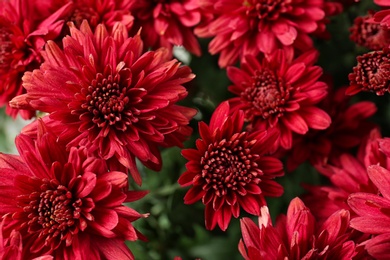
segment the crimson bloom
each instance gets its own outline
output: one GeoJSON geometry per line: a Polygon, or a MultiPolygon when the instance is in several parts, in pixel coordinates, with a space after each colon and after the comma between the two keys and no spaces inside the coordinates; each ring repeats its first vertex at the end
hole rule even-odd
{"type": "Polygon", "coordinates": [[[390,92],[390,87],[388,79],[390,76],[390,64],[389,60],[390,54],[390,47],[386,47],[381,50],[375,51],[370,52],[357,57],[357,65],[353,68],[353,72],[349,74],[350,85],[346,92],[349,95],[354,95],[362,91],[373,92],[377,95],[383,95],[387,92],[390,92]]]}
{"type": "Polygon", "coordinates": [[[363,46],[371,50],[380,50],[390,45],[390,28],[383,28],[380,24],[371,22],[374,16],[375,12],[371,11],[367,15],[358,17],[354,20],[354,24],[350,29],[351,34],[350,37],[357,45],[363,46]]]}
{"type": "MultiPolygon", "coordinates": [[[[380,165],[384,167],[388,167],[390,160],[386,155],[386,148],[384,144],[386,139],[382,139],[378,129],[373,129],[370,133],[360,145],[358,155],[355,157],[347,153],[339,155],[339,159],[325,165],[317,165],[316,167],[319,172],[329,178],[331,185],[317,186],[305,186],[306,189],[310,191],[310,194],[304,198],[306,205],[311,209],[313,214],[320,220],[324,220],[336,211],[342,209],[351,210],[347,203],[348,196],[353,193],[361,192],[377,194],[378,189],[370,179],[366,168],[371,165],[380,165]]],[[[352,210],[352,216],[355,216],[352,210]]]]}
{"type": "Polygon", "coordinates": [[[133,259],[132,254],[125,244],[125,240],[133,241],[144,237],[132,226],[132,222],[146,215],[140,214],[134,210],[123,205],[123,203],[133,201],[143,197],[145,192],[128,191],[127,173],[116,171],[109,171],[104,160],[88,156],[86,148],[78,148],[72,147],[68,153],[56,140],[56,136],[39,122],[38,137],[35,141],[31,138],[22,134],[17,137],[15,144],[21,156],[0,154],[0,181],[1,185],[0,194],[0,216],[9,215],[13,218],[4,228],[5,233],[15,230],[20,233],[23,241],[22,259],[31,258],[43,255],[51,255],[56,259],[133,259]]]}
{"type": "Polygon", "coordinates": [[[307,134],[294,136],[294,141],[291,149],[288,154],[287,161],[287,170],[292,171],[307,159],[313,166],[319,166],[337,161],[341,154],[350,152],[352,148],[355,148],[362,143],[363,137],[368,135],[375,125],[367,120],[367,119],[375,114],[377,107],[373,102],[367,101],[360,101],[350,105],[350,97],[345,94],[346,86],[330,92],[326,98],[318,106],[328,113],[332,119],[331,125],[326,130],[320,130],[310,129],[307,134]]]}
{"type": "MultiPolygon", "coordinates": [[[[390,203],[390,171],[382,166],[378,165],[372,165],[367,168],[368,176],[379,192],[375,193],[359,192],[351,194],[348,199],[348,204],[357,215],[358,216],[351,220],[351,227],[365,233],[374,235],[366,244],[365,246],[369,254],[376,259],[388,259],[390,256],[390,203]]],[[[388,159],[390,158],[390,139],[386,138],[379,141],[379,146],[388,159]]]]}
{"type": "Polygon", "coordinates": [[[104,24],[110,31],[112,29],[116,22],[120,22],[129,29],[131,28],[134,19],[129,10],[130,6],[131,0],[101,0],[97,1],[93,0],[51,0],[38,2],[35,4],[45,13],[49,14],[59,9],[65,5],[70,5],[66,13],[66,20],[74,23],[78,28],[84,19],[88,21],[91,28],[95,28],[100,23],[104,24]]]}
{"type": "Polygon", "coordinates": [[[220,0],[216,1],[206,0],[208,4],[204,4],[208,9],[203,11],[207,13],[211,5],[213,8],[211,12],[213,20],[201,25],[196,31],[197,35],[201,37],[214,37],[209,46],[209,52],[212,54],[220,53],[219,62],[219,67],[225,67],[232,64],[248,55],[256,56],[260,53],[271,54],[280,48],[286,49],[287,53],[291,56],[295,48],[302,50],[313,48],[313,44],[308,34],[316,31],[323,22],[325,15],[323,0],[316,1],[304,0],[282,0],[278,1],[264,0],[220,0]]]}
{"type": "MultiPolygon", "coordinates": [[[[0,224],[0,259],[2,260],[6,260],[10,259],[15,260],[23,260],[23,245],[22,238],[20,232],[17,231],[13,229],[8,237],[4,236],[3,231],[3,227],[10,216],[6,215],[7,216],[3,216],[3,220],[0,224]]],[[[40,256],[33,259],[31,260],[51,260],[54,258],[50,255],[43,255],[45,256],[40,256]]]]}
{"type": "Polygon", "coordinates": [[[151,48],[156,49],[160,47],[165,47],[170,50],[172,49],[173,45],[182,45],[190,52],[199,56],[201,52],[199,44],[193,32],[194,28],[201,20],[201,14],[198,0],[188,0],[174,1],[164,0],[160,1],[142,0],[130,0],[130,10],[134,17],[134,25],[131,32],[135,33],[142,27],[141,36],[144,41],[146,48],[151,48]]]}
{"type": "Polygon", "coordinates": [[[70,5],[65,5],[56,12],[46,16],[41,16],[41,10],[36,6],[34,1],[22,0],[11,0],[9,1],[0,1],[0,98],[0,106],[7,106],[6,113],[15,118],[19,113],[25,119],[29,119],[35,115],[35,111],[19,111],[8,106],[8,103],[12,98],[25,92],[22,86],[22,77],[25,71],[30,71],[39,67],[42,61],[40,52],[43,48],[45,41],[56,38],[60,33],[64,21],[61,19],[66,13],[70,5]]]}
{"type": "Polygon", "coordinates": [[[187,171],[182,174],[178,181],[181,186],[192,186],[184,197],[185,204],[191,204],[201,199],[205,206],[205,224],[207,229],[213,230],[217,223],[222,230],[227,230],[232,215],[236,218],[240,215],[240,206],[247,212],[254,215],[260,215],[260,207],[265,204],[264,197],[269,196],[278,197],[284,192],[282,186],[275,182],[274,178],[283,175],[282,164],[279,160],[271,156],[266,155],[277,138],[277,131],[269,131],[241,132],[244,122],[243,111],[236,111],[229,117],[229,104],[225,101],[219,105],[213,114],[209,126],[203,122],[199,122],[199,130],[201,138],[196,141],[196,149],[186,149],[182,151],[183,156],[189,161],[186,165],[187,171]]]}
{"type": "Polygon", "coordinates": [[[238,97],[228,99],[233,111],[240,110],[244,111],[245,119],[250,122],[254,129],[266,129],[275,128],[279,130],[281,134],[279,140],[281,147],[286,149],[290,149],[292,145],[292,132],[303,135],[306,134],[309,128],[322,130],[327,128],[331,122],[329,115],[323,110],[316,106],[327,94],[327,85],[319,80],[323,70],[319,67],[313,65],[317,59],[318,55],[317,51],[310,51],[303,54],[295,59],[289,58],[284,51],[279,50],[267,58],[263,58],[259,60],[252,56],[247,56],[242,64],[240,69],[235,67],[228,67],[227,72],[229,78],[234,84],[228,89],[238,97]]]}
{"type": "Polygon", "coordinates": [[[313,214],[321,221],[328,217],[338,210],[342,209],[351,210],[347,203],[348,196],[352,193],[362,191],[376,194],[377,190],[376,188],[369,179],[367,174],[366,167],[358,160],[350,154],[342,154],[340,157],[340,162],[336,165],[329,164],[325,166],[317,167],[321,173],[325,175],[329,178],[331,185],[317,186],[305,186],[306,189],[310,191],[310,194],[304,198],[306,205],[311,209],[313,214]]]}
{"type": "Polygon", "coordinates": [[[187,96],[187,91],[182,85],[194,77],[189,67],[180,65],[176,60],[167,60],[167,50],[161,49],[143,53],[143,44],[139,35],[128,37],[125,26],[118,23],[110,36],[103,25],[98,25],[94,34],[85,21],[79,31],[74,25],[70,24],[71,35],[64,38],[62,50],[54,42],[48,41],[44,55],[45,61],[40,69],[26,74],[23,79],[27,93],[12,100],[11,105],[20,108],[31,108],[50,113],[45,121],[59,136],[59,140],[68,144],[68,149],[72,146],[86,146],[89,152],[108,161],[111,171],[125,167],[129,169],[136,183],[141,184],[141,178],[137,169],[135,158],[137,158],[148,167],[157,171],[162,167],[159,146],[181,146],[183,141],[190,135],[192,130],[187,124],[196,111],[192,109],[174,104],[187,96]]]}
{"type": "Polygon", "coordinates": [[[12,259],[21,260],[22,258],[22,239],[20,233],[14,230],[13,230],[9,236],[10,237],[4,237],[3,231],[3,227],[6,219],[4,216],[3,219],[1,223],[0,224],[0,259],[4,260],[8,259],[12,259]]]}
{"type": "Polygon", "coordinates": [[[316,227],[316,221],[308,209],[299,198],[295,198],[290,203],[287,213],[287,217],[283,215],[279,216],[275,226],[272,226],[271,218],[266,207],[262,207],[262,212],[258,227],[250,218],[242,218],[241,223],[242,239],[239,243],[239,250],[245,260],[256,260],[260,259],[271,260],[280,260],[287,259],[291,260],[310,259],[350,259],[360,253],[361,249],[356,246],[355,242],[351,239],[353,235],[349,227],[350,215],[348,211],[344,210],[338,211],[330,217],[320,226],[316,227]]]}

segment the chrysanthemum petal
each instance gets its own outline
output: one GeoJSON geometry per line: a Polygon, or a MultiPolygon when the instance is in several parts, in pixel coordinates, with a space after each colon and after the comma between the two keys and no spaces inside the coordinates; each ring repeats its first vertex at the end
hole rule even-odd
{"type": "Polygon", "coordinates": [[[380,166],[376,165],[372,165],[367,168],[367,172],[371,180],[379,190],[383,197],[388,198],[386,199],[390,200],[390,172],[384,168],[380,166]]]}

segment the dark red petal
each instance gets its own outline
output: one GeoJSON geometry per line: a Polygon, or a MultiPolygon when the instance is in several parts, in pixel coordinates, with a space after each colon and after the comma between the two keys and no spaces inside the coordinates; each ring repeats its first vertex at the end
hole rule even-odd
{"type": "Polygon", "coordinates": [[[309,106],[311,107],[302,107],[299,113],[303,117],[307,124],[310,128],[322,130],[328,128],[331,123],[331,119],[329,115],[324,111],[323,110],[313,106],[309,106]]]}
{"type": "Polygon", "coordinates": [[[378,140],[379,144],[380,150],[381,151],[388,157],[390,157],[390,138],[386,138],[378,140]]]}
{"type": "Polygon", "coordinates": [[[90,194],[93,190],[95,188],[97,179],[95,174],[90,172],[85,172],[81,178],[81,182],[80,180],[79,185],[74,186],[74,191],[73,189],[74,194],[77,198],[81,198],[85,197],[90,194]]]}
{"type": "Polygon", "coordinates": [[[388,216],[384,217],[375,217],[369,216],[371,217],[357,217],[353,218],[350,222],[350,226],[353,228],[358,230],[364,233],[373,234],[377,234],[390,233],[390,225],[389,218],[388,216]]]}
{"type": "Polygon", "coordinates": [[[387,217],[380,209],[390,209],[390,200],[387,199],[374,194],[360,192],[358,193],[354,193],[349,196],[348,200],[348,204],[354,212],[361,216],[374,217],[378,216],[387,217]]]}
{"type": "Polygon", "coordinates": [[[253,215],[255,215],[259,216],[260,214],[260,207],[259,202],[255,197],[248,194],[249,195],[247,195],[243,197],[238,197],[238,201],[239,203],[245,211],[253,215]]]}
{"type": "Polygon", "coordinates": [[[306,65],[303,63],[296,63],[288,68],[286,74],[285,73],[285,78],[288,83],[292,84],[300,78],[304,72],[306,68],[306,65]]]}
{"type": "Polygon", "coordinates": [[[381,259],[385,260],[386,259],[390,259],[390,250],[389,252],[390,244],[390,235],[389,233],[385,233],[374,237],[367,241],[367,243],[365,246],[369,254],[376,259],[381,259]]]}
{"type": "Polygon", "coordinates": [[[235,67],[228,67],[227,70],[227,74],[230,80],[237,86],[242,86],[240,85],[244,82],[249,82],[251,81],[251,77],[244,72],[239,69],[235,67]]]}
{"type": "Polygon", "coordinates": [[[45,165],[41,158],[39,154],[37,154],[33,140],[29,137],[25,135],[22,134],[16,137],[15,143],[19,153],[26,163],[30,169],[32,173],[33,174],[37,175],[38,178],[46,178],[51,179],[51,177],[49,171],[48,166],[45,165]]]}
{"type": "Polygon", "coordinates": [[[215,227],[217,223],[218,215],[214,210],[212,206],[212,204],[207,204],[205,208],[205,223],[206,229],[211,230],[213,230],[215,227]]]}
{"type": "Polygon", "coordinates": [[[229,206],[225,204],[221,209],[216,212],[216,213],[218,217],[218,224],[222,231],[226,231],[230,222],[232,214],[230,206],[229,206]]]}
{"type": "Polygon", "coordinates": [[[186,171],[179,177],[178,182],[182,187],[187,186],[193,184],[193,181],[195,177],[196,176],[199,174],[196,172],[190,171],[186,171]]]}
{"type": "Polygon", "coordinates": [[[210,131],[212,134],[216,131],[215,130],[222,126],[228,117],[230,108],[229,104],[226,100],[225,102],[222,102],[215,110],[210,120],[209,129],[210,127],[210,131]]]}
{"type": "Polygon", "coordinates": [[[91,247],[98,248],[102,255],[105,259],[126,259],[133,260],[135,259],[132,253],[128,247],[119,239],[113,239],[111,238],[109,239],[101,237],[98,237],[91,240],[91,247]]]}
{"type": "Polygon", "coordinates": [[[339,239],[340,236],[344,235],[349,227],[350,218],[350,214],[349,211],[345,210],[340,210],[331,215],[324,223],[320,229],[322,232],[322,230],[326,230],[328,234],[328,236],[327,243],[331,244],[335,243],[337,239],[339,239]]]}
{"type": "Polygon", "coordinates": [[[379,190],[383,197],[387,198],[390,203],[390,172],[386,169],[378,165],[372,165],[367,168],[367,172],[371,180],[379,190]]]}
{"type": "Polygon", "coordinates": [[[202,198],[204,196],[205,192],[202,188],[198,186],[195,186],[191,188],[190,189],[186,194],[184,198],[184,203],[187,204],[192,204],[196,202],[202,198]]]}
{"type": "Polygon", "coordinates": [[[284,115],[281,119],[284,124],[286,125],[286,127],[299,134],[305,134],[308,130],[308,125],[299,113],[295,112],[291,113],[289,113],[284,115]]]}
{"type": "Polygon", "coordinates": [[[126,193],[127,197],[125,201],[123,202],[133,202],[141,199],[150,192],[148,191],[127,191],[126,193]]]}
{"type": "Polygon", "coordinates": [[[194,161],[200,161],[201,156],[199,152],[197,151],[199,150],[193,149],[183,149],[181,152],[181,153],[185,159],[189,160],[189,161],[193,160],[194,161]]]}

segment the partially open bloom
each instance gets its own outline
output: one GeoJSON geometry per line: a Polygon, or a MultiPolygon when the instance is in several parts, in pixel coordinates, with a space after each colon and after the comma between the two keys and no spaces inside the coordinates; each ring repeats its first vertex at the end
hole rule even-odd
{"type": "Polygon", "coordinates": [[[68,21],[73,22],[78,28],[84,19],[88,21],[91,28],[95,28],[98,24],[102,23],[110,30],[112,29],[116,22],[121,22],[129,30],[133,23],[133,17],[130,13],[129,9],[131,0],[101,0],[97,1],[93,0],[50,0],[46,1],[40,1],[35,4],[41,8],[43,14],[47,13],[50,14],[65,5],[69,4],[70,6],[67,11],[65,19],[68,21]]]}
{"type": "Polygon", "coordinates": [[[187,0],[175,1],[161,0],[157,1],[145,0],[130,0],[130,10],[134,17],[134,25],[131,32],[135,33],[142,27],[141,35],[146,47],[156,49],[160,47],[165,47],[170,51],[174,45],[182,45],[190,52],[199,56],[201,52],[199,44],[193,32],[194,28],[201,20],[201,13],[199,9],[199,5],[198,0],[187,0]]]}
{"type": "Polygon", "coordinates": [[[133,259],[132,254],[125,244],[125,240],[133,241],[143,237],[132,225],[133,221],[145,216],[122,204],[133,201],[143,197],[145,192],[128,191],[127,173],[116,171],[109,171],[104,160],[88,156],[86,149],[72,147],[69,152],[56,142],[56,137],[40,124],[36,141],[23,134],[17,137],[16,143],[20,156],[0,154],[0,216],[9,215],[13,218],[2,228],[6,236],[11,232],[19,232],[23,243],[22,259],[29,259],[44,255],[51,255],[56,259],[133,259]]]}
{"type": "Polygon", "coordinates": [[[239,110],[243,110],[245,118],[252,125],[254,129],[266,129],[275,128],[279,130],[281,134],[279,139],[281,147],[286,149],[290,149],[292,145],[292,132],[303,135],[310,129],[325,129],[330,125],[331,120],[328,114],[316,106],[327,94],[327,85],[319,80],[323,70],[319,67],[314,65],[318,55],[317,51],[311,51],[307,52],[295,59],[290,58],[282,51],[280,50],[266,58],[258,60],[252,56],[247,56],[242,64],[240,69],[235,67],[228,67],[227,72],[229,79],[235,84],[228,88],[236,97],[229,100],[233,111],[239,110]]]}
{"type": "Polygon", "coordinates": [[[22,247],[23,249],[21,234],[17,231],[13,230],[8,237],[3,234],[3,227],[6,220],[6,216],[3,216],[3,219],[0,224],[0,259],[3,260],[11,259],[20,260],[22,259],[22,247]]]}
{"type": "Polygon", "coordinates": [[[390,239],[390,171],[378,165],[373,165],[368,167],[368,175],[379,191],[379,194],[366,193],[360,192],[351,194],[348,200],[348,204],[358,216],[351,220],[351,227],[365,233],[374,235],[366,244],[366,248],[369,254],[376,259],[388,259],[390,256],[390,246],[389,248],[390,239]]]}
{"type": "Polygon", "coordinates": [[[244,122],[243,111],[236,111],[230,116],[229,106],[227,102],[223,102],[215,111],[208,126],[203,122],[199,122],[199,130],[201,138],[196,141],[196,149],[186,149],[182,151],[183,156],[189,161],[186,165],[187,171],[182,174],[178,181],[181,186],[192,186],[183,199],[186,204],[191,204],[201,199],[205,207],[205,220],[206,228],[211,230],[218,224],[222,230],[227,230],[232,215],[236,218],[240,215],[240,206],[247,212],[254,215],[260,215],[260,207],[265,204],[264,196],[280,196],[283,191],[282,186],[275,182],[274,178],[283,175],[282,164],[278,159],[267,155],[277,138],[277,131],[269,131],[241,132],[244,122]]]}
{"type": "MultiPolygon", "coordinates": [[[[3,219],[0,224],[0,259],[3,260],[23,260],[23,243],[22,238],[20,232],[13,230],[10,232],[9,236],[5,236],[5,232],[3,235],[3,227],[10,217],[9,215],[5,215],[7,216],[3,216],[3,219]]],[[[43,255],[45,256],[40,256],[33,259],[31,260],[51,260],[54,258],[50,255],[43,255]]]]}
{"type": "MultiPolygon", "coordinates": [[[[370,179],[366,169],[371,165],[380,165],[387,168],[390,164],[390,158],[386,155],[388,148],[385,147],[389,142],[381,137],[378,129],[373,129],[364,139],[359,148],[358,155],[355,157],[350,154],[342,154],[338,156],[339,158],[324,166],[316,165],[319,172],[329,178],[331,185],[317,186],[310,186],[306,185],[305,188],[309,190],[310,194],[304,198],[306,205],[311,209],[313,214],[320,220],[324,220],[336,211],[342,209],[351,210],[347,203],[348,196],[353,193],[361,192],[377,194],[378,189],[370,179]]],[[[350,212],[354,215],[353,211],[350,212]]]]}
{"type": "Polygon", "coordinates": [[[351,239],[352,235],[351,229],[349,228],[350,216],[349,212],[345,210],[340,210],[327,219],[321,226],[316,226],[316,220],[300,199],[296,198],[290,202],[287,214],[287,217],[283,215],[278,218],[275,226],[272,226],[271,218],[267,207],[262,207],[262,213],[257,226],[250,218],[242,218],[241,223],[242,239],[239,243],[239,251],[246,260],[256,260],[260,259],[271,260],[280,260],[287,259],[291,260],[312,259],[351,259],[358,254],[361,250],[357,249],[355,242],[351,239]]]}
{"type": "Polygon", "coordinates": [[[318,106],[328,113],[332,119],[330,126],[324,130],[318,130],[310,129],[307,134],[294,136],[294,141],[291,149],[288,154],[287,161],[287,170],[292,171],[307,159],[313,165],[322,165],[336,161],[342,153],[350,152],[352,148],[356,148],[363,140],[362,136],[367,136],[371,130],[375,125],[367,120],[377,112],[377,106],[372,102],[368,101],[360,101],[350,105],[350,97],[345,94],[346,86],[331,92],[318,106]]]}
{"type": "Polygon", "coordinates": [[[320,171],[323,174],[329,178],[331,185],[315,186],[305,186],[306,189],[310,191],[310,193],[304,200],[307,206],[311,209],[313,214],[321,221],[332,215],[336,211],[342,209],[350,210],[347,201],[348,197],[351,193],[364,191],[370,193],[376,193],[377,189],[376,188],[369,179],[367,173],[366,168],[362,162],[358,160],[350,154],[342,154],[339,159],[339,163],[336,165],[329,164],[321,167],[317,167],[320,171]]]}
{"type": "Polygon", "coordinates": [[[60,34],[63,23],[61,17],[65,15],[70,5],[65,5],[56,12],[46,16],[40,15],[40,9],[37,9],[34,1],[24,0],[11,0],[9,1],[0,1],[0,106],[7,106],[6,113],[15,118],[19,113],[23,118],[28,119],[35,115],[35,111],[19,111],[8,106],[8,103],[12,98],[25,92],[22,86],[22,77],[25,71],[31,71],[36,68],[38,68],[42,61],[40,53],[46,40],[53,39],[60,34]]]}
{"type": "Polygon", "coordinates": [[[383,28],[380,24],[372,22],[372,19],[375,13],[375,12],[371,11],[366,15],[357,17],[354,21],[354,25],[350,29],[351,34],[350,39],[354,41],[357,45],[363,46],[371,50],[380,50],[390,45],[390,28],[383,28]]]}
{"type": "Polygon", "coordinates": [[[389,169],[390,165],[389,147],[388,146],[390,143],[387,138],[382,138],[379,128],[373,128],[370,133],[364,140],[362,144],[359,148],[357,155],[358,160],[361,161],[366,168],[372,165],[379,165],[388,169],[389,169]]]}
{"type": "Polygon", "coordinates": [[[325,16],[323,0],[316,1],[302,0],[223,0],[214,1],[208,0],[204,2],[211,2],[212,10],[213,20],[201,25],[196,32],[199,37],[214,37],[209,46],[209,52],[212,54],[220,53],[219,62],[219,67],[225,67],[232,64],[248,55],[257,56],[260,52],[268,55],[274,52],[279,48],[285,49],[291,57],[294,49],[305,50],[312,48],[313,43],[308,34],[316,31],[325,16]]]}
{"type": "Polygon", "coordinates": [[[358,64],[353,68],[353,72],[349,74],[350,85],[346,92],[349,95],[353,95],[363,91],[373,92],[377,95],[383,95],[387,92],[390,92],[390,86],[388,78],[390,77],[390,48],[386,47],[381,50],[377,51],[373,51],[362,55],[357,57],[358,64]]]}
{"type": "Polygon", "coordinates": [[[35,70],[31,73],[26,73],[23,79],[27,93],[14,99],[10,105],[20,108],[31,108],[49,113],[49,119],[44,120],[59,136],[60,141],[68,143],[68,149],[72,146],[86,146],[88,151],[103,159],[108,160],[110,169],[115,170],[121,167],[129,168],[136,183],[141,184],[141,178],[137,169],[135,157],[150,168],[158,171],[161,167],[161,159],[159,147],[181,146],[183,141],[191,134],[192,129],[187,124],[196,112],[196,110],[174,104],[186,97],[187,91],[182,85],[194,77],[189,67],[183,66],[175,60],[167,60],[167,52],[163,49],[143,53],[143,44],[139,35],[128,37],[125,26],[118,23],[110,36],[103,25],[98,25],[94,34],[85,21],[79,31],[74,25],[70,24],[71,35],[63,38],[63,50],[53,42],[48,42],[44,53],[45,61],[39,70],[35,70]]]}
{"type": "MultiPolygon", "coordinates": [[[[390,138],[383,138],[376,141],[377,142],[371,141],[370,143],[371,149],[378,148],[381,154],[373,153],[374,156],[366,157],[366,162],[370,162],[374,165],[369,166],[367,169],[368,176],[373,185],[377,190],[377,192],[368,192],[364,191],[351,194],[348,199],[348,204],[357,216],[351,220],[351,227],[367,234],[372,234],[373,236],[365,243],[365,247],[370,255],[376,259],[388,259],[390,255],[389,245],[390,241],[390,229],[388,224],[390,219],[390,191],[389,193],[390,177],[389,165],[390,157],[390,138]]],[[[371,150],[366,148],[365,150],[371,150]]]]}

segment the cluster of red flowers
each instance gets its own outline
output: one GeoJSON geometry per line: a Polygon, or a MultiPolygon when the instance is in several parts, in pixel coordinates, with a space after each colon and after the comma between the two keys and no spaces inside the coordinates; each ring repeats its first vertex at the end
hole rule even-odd
{"type": "Polygon", "coordinates": [[[186,98],[188,92],[185,85],[195,77],[190,68],[174,58],[173,46],[182,46],[197,57],[203,54],[197,37],[211,38],[208,47],[209,54],[219,54],[218,64],[225,72],[232,85],[225,88],[235,96],[217,105],[208,123],[201,121],[198,125],[199,136],[193,148],[181,150],[188,163],[178,182],[182,187],[191,186],[184,197],[184,204],[192,204],[201,200],[205,207],[205,225],[207,229],[227,230],[232,218],[244,217],[241,210],[259,219],[258,226],[249,218],[241,218],[242,239],[237,246],[244,259],[390,259],[390,138],[382,137],[379,127],[368,120],[378,110],[373,102],[363,101],[350,105],[350,96],[365,91],[383,95],[390,91],[390,23],[389,0],[373,0],[384,10],[355,19],[350,39],[371,51],[357,57],[357,64],[348,76],[350,85],[336,88],[317,63],[320,52],[316,50],[313,38],[325,40],[332,36],[325,30],[330,16],[340,13],[355,1],[305,0],[123,0],[80,1],[66,0],[35,1],[21,0],[0,0],[0,105],[6,106],[6,113],[14,118],[19,114],[26,119],[37,118],[24,128],[14,142],[20,155],[0,154],[0,259],[134,259],[124,241],[147,240],[131,223],[146,216],[129,207],[127,203],[142,199],[148,192],[129,189],[129,183],[142,184],[141,165],[157,172],[162,166],[161,148],[182,147],[194,130],[188,125],[198,110],[177,103],[186,98]],[[326,186],[305,186],[310,196],[292,199],[286,215],[279,216],[273,227],[266,197],[280,197],[284,187],[275,180],[307,161],[330,181],[326,186]]]}
{"type": "MultiPolygon", "coordinates": [[[[141,36],[142,19],[135,19],[131,13],[137,1],[56,1],[40,3],[34,1],[13,0],[0,2],[0,29],[1,101],[11,107],[9,114],[15,116],[17,111],[28,111],[27,118],[39,111],[46,114],[25,128],[15,141],[20,155],[0,154],[0,206],[2,241],[1,259],[27,259],[44,256],[51,256],[57,259],[132,259],[133,255],[124,242],[146,238],[132,226],[132,222],[148,215],[139,213],[123,204],[140,199],[148,192],[129,190],[129,181],[141,185],[142,180],[136,165],[136,158],[148,168],[158,171],[161,167],[160,147],[181,146],[193,131],[188,125],[190,119],[196,114],[196,110],[175,104],[187,96],[187,89],[182,85],[194,78],[189,66],[183,66],[171,56],[171,50],[164,48],[148,51],[141,36]],[[141,21],[138,30],[133,26],[141,21]],[[129,35],[130,29],[138,32],[129,35]]],[[[190,30],[191,22],[187,22],[186,29],[190,30]]],[[[184,44],[178,40],[170,44],[184,44]]]]}

